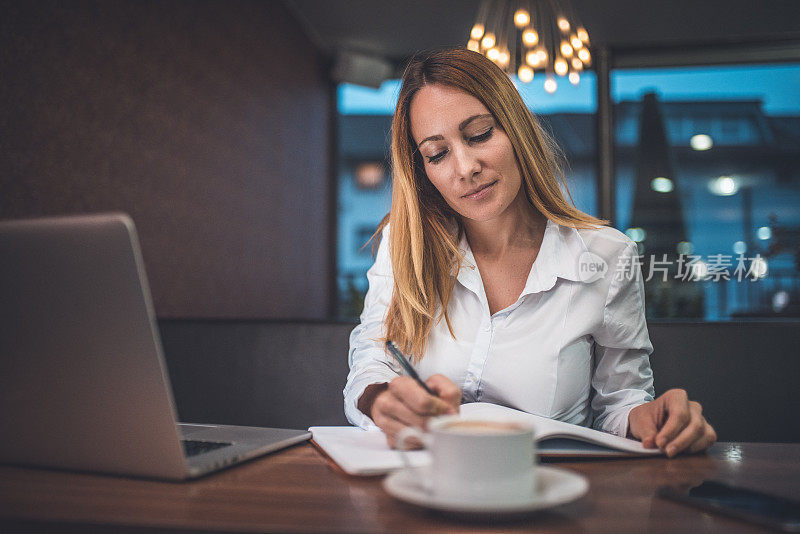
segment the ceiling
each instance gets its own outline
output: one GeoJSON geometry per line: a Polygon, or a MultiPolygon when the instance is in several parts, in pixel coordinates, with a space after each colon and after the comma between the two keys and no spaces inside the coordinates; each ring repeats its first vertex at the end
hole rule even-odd
{"type": "MultiPolygon", "coordinates": [[[[736,0],[573,0],[571,5],[589,32],[593,46],[606,45],[615,49],[743,42],[766,42],[778,40],[800,40],[800,0],[761,0],[757,2],[736,0]]],[[[325,52],[332,55],[343,50],[365,53],[387,59],[396,65],[418,50],[442,46],[464,46],[481,0],[283,0],[301,22],[310,38],[325,52]]]]}

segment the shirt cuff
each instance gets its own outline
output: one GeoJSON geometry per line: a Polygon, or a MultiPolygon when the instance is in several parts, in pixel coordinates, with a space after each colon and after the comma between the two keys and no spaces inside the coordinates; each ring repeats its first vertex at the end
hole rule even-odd
{"type": "Polygon", "coordinates": [[[626,406],[608,415],[602,426],[602,430],[620,437],[627,438],[629,425],[629,421],[628,419],[630,411],[642,403],[626,406]]]}
{"type": "Polygon", "coordinates": [[[358,409],[357,405],[360,398],[368,386],[378,384],[388,383],[398,376],[387,370],[387,373],[379,372],[371,372],[365,376],[360,377],[356,382],[355,380],[344,393],[345,399],[345,415],[350,423],[365,430],[378,429],[372,419],[358,409]]]}

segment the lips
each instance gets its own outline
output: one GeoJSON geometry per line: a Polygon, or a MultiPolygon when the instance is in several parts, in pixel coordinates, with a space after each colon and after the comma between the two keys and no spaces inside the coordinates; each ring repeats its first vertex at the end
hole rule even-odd
{"type": "Polygon", "coordinates": [[[474,189],[463,195],[463,197],[467,197],[475,194],[497,183],[497,180],[488,183],[480,186],[474,189]]]}

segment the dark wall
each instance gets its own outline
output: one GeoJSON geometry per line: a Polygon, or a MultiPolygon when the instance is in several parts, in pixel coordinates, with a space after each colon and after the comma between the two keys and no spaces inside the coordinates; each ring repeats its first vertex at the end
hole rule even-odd
{"type": "Polygon", "coordinates": [[[324,60],[280,1],[274,0],[181,0],[25,1],[0,1],[0,218],[120,210],[130,213],[138,226],[157,314],[163,317],[325,317],[329,311],[330,241],[327,236],[332,98],[324,60]]]}
{"type": "Polygon", "coordinates": [[[757,3],[746,0],[673,0],[657,2],[637,0],[574,0],[572,4],[589,31],[594,46],[603,45],[608,47],[633,49],[644,46],[687,46],[686,51],[691,53],[694,43],[710,43],[773,42],[785,39],[796,39],[800,37],[800,26],[797,21],[800,16],[800,4],[794,0],[763,0],[757,3]]]}
{"type": "MultiPolygon", "coordinates": [[[[643,47],[684,47],[688,54],[704,50],[705,45],[751,42],[769,42],[800,39],[800,3],[795,0],[762,0],[758,2],[747,0],[571,0],[574,12],[587,29],[594,47],[603,46],[615,49],[639,50],[643,47]]],[[[399,2],[364,0],[289,0],[321,42],[332,48],[349,49],[382,56],[394,61],[399,69],[415,51],[442,46],[465,46],[469,30],[475,22],[482,0],[406,0],[399,2]]]]}
{"type": "Polygon", "coordinates": [[[651,357],[656,393],[660,394],[669,389],[679,387],[685,389],[691,398],[701,403],[707,418],[716,428],[722,440],[778,442],[800,442],[800,418],[796,415],[800,407],[800,360],[797,356],[800,345],[800,323],[787,321],[783,323],[655,323],[648,325],[654,352],[651,357]]]}
{"type": "MultiPolygon", "coordinates": [[[[304,428],[314,425],[345,424],[342,390],[346,381],[349,334],[355,324],[261,321],[162,321],[160,325],[171,379],[180,416],[185,421],[304,428]]],[[[720,441],[800,442],[800,419],[795,415],[800,406],[800,390],[797,386],[800,364],[796,354],[800,341],[800,328],[789,322],[778,324],[652,323],[648,329],[655,349],[651,359],[657,395],[673,387],[686,388],[691,398],[703,403],[705,416],[715,425],[720,441]]]]}
{"type": "Polygon", "coordinates": [[[305,428],[316,425],[347,425],[343,410],[343,391],[348,371],[348,336],[354,325],[318,322],[161,320],[160,324],[161,336],[180,419],[187,422],[229,424],[291,428],[305,428]]]}

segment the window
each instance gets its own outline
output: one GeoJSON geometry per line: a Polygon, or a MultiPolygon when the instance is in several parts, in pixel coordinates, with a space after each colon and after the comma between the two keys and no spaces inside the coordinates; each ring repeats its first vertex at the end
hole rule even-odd
{"type": "Polygon", "coordinates": [[[337,284],[338,298],[337,315],[344,320],[358,317],[363,307],[363,297],[367,289],[366,273],[374,260],[371,251],[371,245],[366,244],[382,218],[391,208],[391,184],[389,156],[391,116],[396,97],[397,83],[387,82],[378,90],[343,84],[338,87],[337,137],[338,141],[337,198],[337,284]]]}
{"type": "MultiPolygon", "coordinates": [[[[337,98],[338,116],[338,142],[337,265],[338,315],[341,320],[351,320],[358,317],[363,307],[363,298],[367,288],[366,272],[374,261],[370,245],[364,246],[391,205],[390,148],[390,124],[400,86],[399,80],[385,82],[380,89],[372,89],[346,84],[339,85],[337,98]],[[378,167],[384,169],[383,182],[379,178],[378,167]]],[[[554,94],[545,93],[541,83],[524,84],[516,82],[525,103],[536,114],[564,152],[569,165],[565,170],[565,178],[572,198],[577,208],[597,216],[596,144],[595,139],[596,84],[594,74],[586,71],[577,87],[564,82],[554,94]]]]}
{"type": "MultiPolygon", "coordinates": [[[[614,110],[615,174],[615,226],[638,242],[645,283],[648,319],[730,320],[740,318],[800,317],[800,99],[800,64],[790,63],[664,68],[632,68],[630,63],[611,71],[611,99],[614,110]]],[[[372,263],[371,247],[362,247],[390,207],[389,130],[400,82],[391,80],[377,90],[342,84],[338,90],[339,132],[338,260],[339,318],[352,319],[360,314],[367,285],[366,272],[372,263]]],[[[539,84],[517,84],[525,101],[562,148],[569,164],[565,176],[576,207],[593,215],[609,216],[598,212],[598,182],[596,174],[596,85],[594,73],[586,72],[577,88],[563,83],[555,94],[547,94],[539,84]]]]}
{"type": "Polygon", "coordinates": [[[751,317],[800,316],[800,99],[800,64],[763,64],[730,66],[620,70],[612,71],[611,86],[616,122],[616,226],[638,242],[645,281],[648,318],[692,318],[715,320],[751,317]]]}

